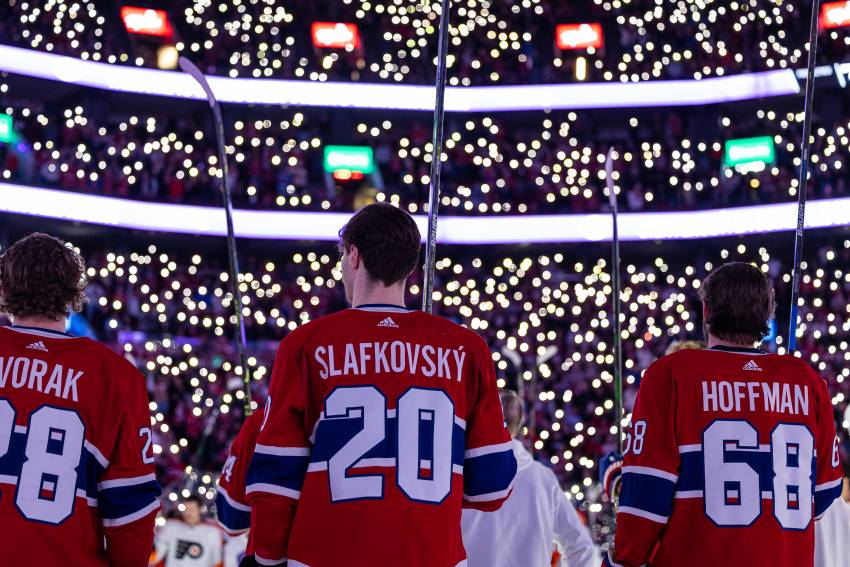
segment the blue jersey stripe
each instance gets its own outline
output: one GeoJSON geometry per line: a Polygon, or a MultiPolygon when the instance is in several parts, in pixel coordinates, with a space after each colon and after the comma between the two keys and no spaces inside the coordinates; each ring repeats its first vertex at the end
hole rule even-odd
{"type": "Polygon", "coordinates": [[[157,500],[161,493],[161,489],[158,481],[152,480],[143,483],[126,486],[101,489],[97,496],[99,512],[102,518],[107,520],[122,518],[135,513],[149,506],[157,500]]]}
{"type": "Polygon", "coordinates": [[[517,468],[517,463],[512,449],[497,452],[466,459],[464,465],[464,494],[468,496],[475,496],[500,492],[505,490],[509,487],[515,476],[517,468]]]}
{"type": "MultiPolygon", "coordinates": [[[[773,469],[772,456],[770,452],[733,449],[725,449],[723,458],[726,464],[733,463],[745,463],[758,473],[760,489],[763,492],[773,492],[773,469]]],[[[680,464],[679,479],[675,489],[680,492],[691,491],[703,491],[705,486],[705,468],[703,452],[699,451],[680,453],[680,464]]],[[[714,466],[718,468],[725,466],[719,461],[714,466]]],[[[811,471],[815,470],[815,460],[811,464],[811,471]]]]}
{"type": "MultiPolygon", "coordinates": [[[[84,447],[81,454],[80,462],[76,469],[77,475],[76,490],[85,492],[88,497],[97,498],[97,483],[99,478],[105,471],[95,457],[84,447]]],[[[27,439],[27,433],[14,431],[11,436],[8,450],[0,459],[0,475],[19,478],[26,458],[25,454],[27,439]]]]}
{"type": "Polygon", "coordinates": [[[672,481],[656,476],[632,472],[624,472],[622,476],[622,487],[619,500],[620,506],[634,508],[664,517],[669,517],[672,512],[673,500],[673,494],[676,486],[672,481]]]}
{"type": "Polygon", "coordinates": [[[310,456],[290,456],[272,455],[255,452],[248,471],[246,484],[271,484],[300,492],[309,462],[310,456]]]}
{"type": "Polygon", "coordinates": [[[216,507],[216,516],[220,523],[228,530],[232,532],[244,531],[250,529],[251,512],[237,509],[230,504],[221,490],[219,490],[216,495],[215,501],[216,507]]]}
{"type": "MultiPolygon", "coordinates": [[[[316,428],[315,443],[311,450],[310,463],[325,463],[363,429],[363,417],[345,418],[327,418],[321,421],[316,428]]],[[[395,459],[398,455],[398,426],[396,417],[386,418],[384,439],[363,455],[363,459],[395,459]]],[[[419,430],[419,458],[423,460],[433,460],[434,438],[433,421],[422,419],[419,430]]],[[[456,465],[464,465],[465,441],[466,437],[465,430],[455,422],[453,426],[452,441],[452,463],[456,465]]]]}
{"type": "Polygon", "coordinates": [[[835,486],[825,490],[815,491],[814,497],[815,505],[815,516],[820,517],[842,493],[842,483],[839,483],[835,486]]]}

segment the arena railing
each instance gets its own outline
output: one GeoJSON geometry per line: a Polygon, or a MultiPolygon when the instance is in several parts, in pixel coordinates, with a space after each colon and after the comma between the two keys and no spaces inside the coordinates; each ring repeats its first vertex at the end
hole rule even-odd
{"type": "MultiPolygon", "coordinates": [[[[226,235],[225,220],[221,208],[145,202],[4,183],[0,183],[0,212],[42,217],[122,228],[163,232],[218,236],[226,235]]],[[[796,202],[684,212],[623,213],[619,215],[619,236],[622,241],[645,241],[709,238],[794,230],[796,220],[796,202]]],[[[568,243],[608,241],[611,237],[610,215],[592,214],[485,216],[470,217],[444,216],[440,219],[438,241],[443,244],[474,245],[489,244],[568,243]]],[[[239,209],[234,211],[235,232],[239,237],[255,239],[337,241],[339,228],[351,217],[349,213],[280,211],[258,211],[239,209]]],[[[806,227],[813,229],[850,225],[850,198],[811,200],[807,206],[806,227]]],[[[414,215],[422,233],[426,235],[427,221],[426,216],[414,215]]]]}
{"type": "MultiPolygon", "coordinates": [[[[688,106],[732,102],[778,96],[799,94],[800,86],[793,70],[785,69],[695,80],[665,80],[630,83],[595,83],[447,88],[445,105],[448,112],[467,112],[688,106]]],[[[435,96],[432,86],[255,79],[209,76],[209,83],[220,102],[236,104],[287,105],[306,107],[332,107],[421,111],[433,112],[435,96]]],[[[204,92],[191,77],[183,73],[110,64],[4,45],[0,45],[0,71],[36,78],[113,91],[187,99],[206,100],[204,92]]]]}

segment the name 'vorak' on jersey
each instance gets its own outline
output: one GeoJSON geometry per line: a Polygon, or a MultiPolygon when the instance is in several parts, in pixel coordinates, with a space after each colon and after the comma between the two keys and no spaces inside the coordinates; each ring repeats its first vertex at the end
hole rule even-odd
{"type": "Polygon", "coordinates": [[[147,393],[142,375],[122,357],[90,339],[76,338],[57,331],[25,327],[0,327],[0,521],[5,535],[0,539],[0,563],[6,565],[81,565],[101,567],[108,565],[139,565],[149,557],[160,489],[154,475],[152,436],[147,393]]]}

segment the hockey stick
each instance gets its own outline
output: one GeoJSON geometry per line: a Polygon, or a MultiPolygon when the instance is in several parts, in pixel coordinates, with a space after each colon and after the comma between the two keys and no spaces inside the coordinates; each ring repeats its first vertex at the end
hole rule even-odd
{"type": "Polygon", "coordinates": [[[433,131],[429,195],[428,228],[423,288],[422,307],[427,314],[433,314],[433,296],[438,213],[439,209],[442,147],[443,141],[444,113],[444,102],[446,86],[447,62],[451,0],[442,0],[440,16],[438,58],[436,82],[436,100],[433,131]]]}
{"type": "Polygon", "coordinates": [[[620,264],[618,222],[618,207],[613,178],[613,148],[609,148],[605,161],[606,181],[610,206],[611,206],[613,231],[612,238],[612,264],[611,271],[613,283],[613,327],[615,362],[614,373],[615,401],[615,408],[617,439],[617,452],[622,455],[623,445],[623,436],[622,415],[623,411],[622,396],[622,345],[620,315],[620,290],[621,286],[620,277],[620,264]]]}
{"type": "Polygon", "coordinates": [[[252,414],[250,381],[251,375],[247,360],[247,345],[245,325],[242,310],[242,296],[238,279],[239,269],[233,221],[231,190],[229,186],[228,171],[225,146],[224,128],[219,104],[204,75],[198,67],[185,57],[181,56],[178,62],[181,69],[195,79],[203,89],[213,113],[222,180],[221,187],[222,198],[226,216],[227,234],[230,279],[232,283],[234,313],[236,317],[238,329],[237,345],[240,362],[243,372],[244,413],[246,417],[252,414]]]}
{"type": "Polygon", "coordinates": [[[798,189],[798,203],[797,224],[795,239],[794,259],[792,277],[791,307],[789,324],[788,347],[789,353],[794,353],[797,349],[797,329],[798,307],[801,279],[801,266],[803,250],[806,196],[808,181],[808,172],[810,164],[810,141],[814,91],[814,73],[817,53],[818,31],[818,18],[820,9],[820,0],[813,0],[809,34],[809,47],[804,105],[803,137],[801,147],[801,159],[798,189]]]}

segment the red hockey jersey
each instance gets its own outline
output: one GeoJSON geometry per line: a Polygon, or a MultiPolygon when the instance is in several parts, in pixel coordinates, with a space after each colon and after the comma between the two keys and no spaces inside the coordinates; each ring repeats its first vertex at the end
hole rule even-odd
{"type": "Polygon", "coordinates": [[[713,567],[729,565],[777,567],[805,567],[813,565],[814,522],[840,493],[842,474],[831,400],[824,381],[800,359],[763,353],[754,349],[715,348],[710,350],[686,350],[661,358],[646,371],[637,398],[626,443],[614,557],[608,564],[632,567],[648,564],[658,567],[713,567]]]}
{"type": "MultiPolygon", "coordinates": [[[[219,480],[216,498],[216,514],[219,525],[230,535],[234,536],[247,532],[251,526],[251,509],[246,497],[246,487],[247,471],[253,457],[256,440],[265,416],[265,411],[254,412],[245,420],[239,433],[232,443],[219,480]]],[[[253,554],[253,543],[249,535],[247,554],[253,554]]]]}
{"type": "Polygon", "coordinates": [[[389,565],[451,567],[466,563],[460,528],[462,506],[491,510],[498,508],[510,492],[517,465],[501,410],[491,355],[485,343],[474,333],[444,319],[392,306],[360,306],[314,321],[290,333],[280,345],[272,376],[268,417],[259,437],[249,471],[247,493],[254,512],[256,557],[261,564],[274,564],[288,558],[290,567],[369,567],[389,565]]]}
{"type": "Polygon", "coordinates": [[[154,475],[154,461],[147,393],[142,375],[123,358],[94,341],[48,330],[20,327],[0,328],[0,521],[5,535],[0,539],[0,564],[17,567],[36,565],[146,567],[153,540],[153,528],[160,490],[154,475]]]}

